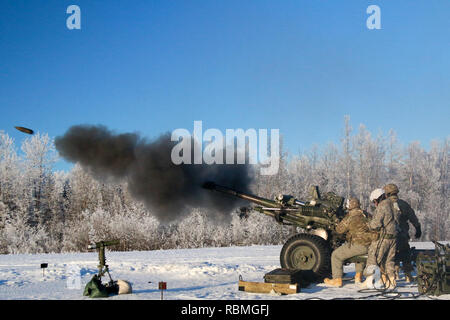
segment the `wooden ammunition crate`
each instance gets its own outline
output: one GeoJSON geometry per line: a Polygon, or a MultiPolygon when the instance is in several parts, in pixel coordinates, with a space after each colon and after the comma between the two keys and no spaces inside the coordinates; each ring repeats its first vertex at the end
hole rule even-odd
{"type": "Polygon", "coordinates": [[[261,282],[251,282],[239,280],[239,291],[243,291],[253,293],[277,294],[283,294],[281,295],[290,294],[294,294],[300,292],[300,287],[296,284],[269,283],[261,282]]]}

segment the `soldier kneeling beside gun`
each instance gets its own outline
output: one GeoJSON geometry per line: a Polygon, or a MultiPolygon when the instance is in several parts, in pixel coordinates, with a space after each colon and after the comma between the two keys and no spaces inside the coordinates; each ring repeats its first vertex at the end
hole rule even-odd
{"type": "MultiPolygon", "coordinates": [[[[332,274],[332,279],[326,278],[324,279],[324,283],[329,286],[342,287],[343,267],[345,260],[349,259],[356,256],[367,254],[369,245],[378,237],[377,233],[370,230],[368,224],[367,213],[361,209],[359,200],[355,198],[350,198],[348,204],[348,214],[336,225],[336,232],[340,234],[346,234],[346,241],[344,244],[333,251],[331,256],[332,274]]],[[[356,263],[356,268],[355,283],[359,284],[362,283],[362,276],[365,265],[365,263],[356,263]]]]}

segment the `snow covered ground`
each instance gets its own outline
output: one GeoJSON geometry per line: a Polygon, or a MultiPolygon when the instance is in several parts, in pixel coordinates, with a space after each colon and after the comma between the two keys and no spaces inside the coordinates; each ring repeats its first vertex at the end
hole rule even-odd
{"type": "MultiPolygon", "coordinates": [[[[279,254],[282,246],[252,246],[240,247],[189,249],[134,252],[107,252],[106,257],[113,280],[121,279],[131,281],[134,294],[114,296],[107,299],[152,299],[156,300],[161,298],[158,281],[167,281],[167,289],[164,293],[164,299],[205,299],[228,300],[245,299],[249,300],[270,299],[295,300],[317,298],[325,299],[340,298],[360,298],[374,294],[357,292],[359,288],[350,280],[354,275],[354,264],[348,265],[344,270],[348,279],[342,288],[330,288],[322,284],[313,284],[296,294],[279,296],[275,295],[246,293],[238,290],[239,275],[246,281],[262,282],[265,274],[279,267],[279,254]]],[[[90,299],[81,295],[85,285],[97,271],[98,257],[96,252],[90,253],[58,254],[18,255],[0,255],[0,299],[90,299]],[[44,275],[40,267],[42,263],[49,263],[44,275]]],[[[409,297],[408,292],[418,294],[417,285],[409,285],[400,279],[397,290],[405,297],[409,297]]],[[[434,249],[432,242],[410,244],[419,249],[434,249]]],[[[443,295],[435,299],[450,300],[450,295],[443,295]]],[[[424,296],[418,299],[430,299],[424,296]]],[[[383,299],[383,297],[374,297],[374,299],[383,299]]]]}

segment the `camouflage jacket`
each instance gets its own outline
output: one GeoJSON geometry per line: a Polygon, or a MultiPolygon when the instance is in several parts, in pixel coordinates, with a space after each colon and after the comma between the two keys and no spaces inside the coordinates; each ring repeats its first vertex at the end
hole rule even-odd
{"type": "Polygon", "coordinates": [[[372,218],[369,222],[370,229],[375,230],[380,230],[381,233],[391,239],[396,237],[398,228],[398,217],[394,211],[393,203],[390,199],[386,199],[381,201],[377,207],[374,213],[372,218]]]}
{"type": "Polygon", "coordinates": [[[339,223],[336,227],[336,232],[340,234],[346,233],[346,239],[350,244],[354,243],[363,245],[367,246],[371,243],[374,238],[374,234],[369,230],[368,221],[365,213],[360,209],[352,209],[339,223]]]}
{"type": "Polygon", "coordinates": [[[395,202],[397,204],[399,209],[398,216],[397,221],[398,219],[398,231],[402,237],[403,236],[409,238],[409,221],[416,229],[420,227],[419,221],[414,211],[408,203],[395,195],[388,198],[394,203],[394,208],[396,208],[395,202]]]}

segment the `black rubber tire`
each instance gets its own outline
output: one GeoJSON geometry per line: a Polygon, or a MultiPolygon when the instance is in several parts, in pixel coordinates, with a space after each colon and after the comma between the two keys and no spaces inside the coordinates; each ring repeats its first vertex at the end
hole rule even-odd
{"type": "Polygon", "coordinates": [[[330,275],[331,267],[331,250],[326,240],[318,236],[310,234],[304,234],[297,234],[288,239],[282,248],[280,255],[280,263],[282,268],[310,271],[314,280],[320,280],[330,275]]]}

